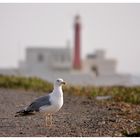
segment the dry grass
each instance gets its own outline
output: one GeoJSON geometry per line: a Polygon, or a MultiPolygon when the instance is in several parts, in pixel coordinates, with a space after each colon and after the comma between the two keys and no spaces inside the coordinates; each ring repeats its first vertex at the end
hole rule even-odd
{"type": "MultiPolygon", "coordinates": [[[[140,86],[134,87],[113,86],[107,87],[101,87],[89,86],[85,87],[81,86],[72,86],[68,85],[64,87],[64,91],[69,94],[72,94],[78,96],[87,96],[91,98],[93,98],[97,96],[108,95],[112,96],[112,100],[119,102],[121,101],[130,103],[135,104],[140,104],[140,86]]],[[[30,90],[38,92],[50,92],[52,89],[52,84],[39,78],[35,77],[31,77],[27,78],[28,77],[9,76],[0,75],[0,87],[3,88],[21,89],[30,90]]]]}

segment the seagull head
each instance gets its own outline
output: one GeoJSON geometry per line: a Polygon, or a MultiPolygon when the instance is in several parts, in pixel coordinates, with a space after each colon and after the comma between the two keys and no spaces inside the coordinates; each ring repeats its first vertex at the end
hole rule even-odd
{"type": "Polygon", "coordinates": [[[56,80],[54,84],[55,86],[59,86],[67,84],[66,83],[63,79],[60,78],[56,79],[56,80]]]}

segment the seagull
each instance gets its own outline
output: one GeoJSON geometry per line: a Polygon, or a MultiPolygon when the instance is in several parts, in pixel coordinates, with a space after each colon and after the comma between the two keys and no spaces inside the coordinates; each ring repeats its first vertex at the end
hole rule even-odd
{"type": "Polygon", "coordinates": [[[65,85],[66,83],[63,79],[59,78],[54,82],[54,87],[52,92],[47,95],[40,97],[32,102],[30,105],[21,110],[17,112],[16,111],[16,116],[19,116],[30,115],[36,112],[41,112],[45,113],[46,119],[46,126],[51,126],[52,124],[52,114],[53,114],[60,110],[60,109],[63,105],[63,96],[62,85],[65,85]]]}

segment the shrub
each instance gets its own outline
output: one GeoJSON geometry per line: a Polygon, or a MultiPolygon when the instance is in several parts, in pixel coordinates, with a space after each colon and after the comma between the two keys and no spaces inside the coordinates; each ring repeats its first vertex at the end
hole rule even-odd
{"type": "MultiPolygon", "coordinates": [[[[140,86],[132,87],[114,86],[94,87],[96,86],[78,86],[66,85],[68,86],[64,86],[64,89],[65,93],[70,94],[81,96],[87,96],[93,98],[97,96],[103,96],[108,95],[112,96],[112,100],[117,101],[117,102],[122,101],[135,104],[140,104],[140,86]]],[[[53,86],[52,84],[46,81],[36,77],[28,77],[10,76],[0,75],[0,87],[3,88],[8,88],[21,89],[37,91],[42,92],[49,92],[52,90],[53,86]]]]}

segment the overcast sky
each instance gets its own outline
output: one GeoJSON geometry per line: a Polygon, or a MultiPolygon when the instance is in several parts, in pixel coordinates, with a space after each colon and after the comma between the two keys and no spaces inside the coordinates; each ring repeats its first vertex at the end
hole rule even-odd
{"type": "Polygon", "coordinates": [[[118,65],[117,70],[122,73],[130,73],[136,75],[140,75],[140,63],[139,65],[140,57],[140,4],[94,4],[96,3],[88,4],[24,4],[2,4],[1,2],[0,7],[0,67],[17,67],[19,59],[25,59],[25,49],[29,46],[44,46],[49,47],[56,46],[61,47],[66,46],[67,40],[70,40],[71,47],[73,47],[73,23],[74,17],[77,13],[81,15],[82,31],[82,57],[84,58],[87,53],[93,52],[97,49],[105,49],[106,51],[107,58],[114,58],[118,61],[118,65]]]}

